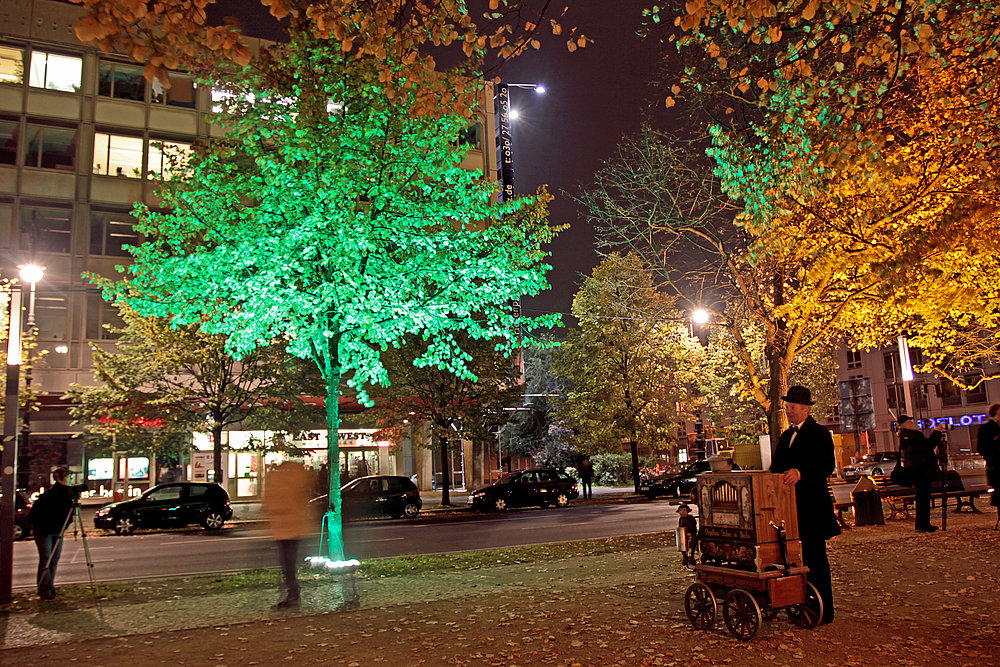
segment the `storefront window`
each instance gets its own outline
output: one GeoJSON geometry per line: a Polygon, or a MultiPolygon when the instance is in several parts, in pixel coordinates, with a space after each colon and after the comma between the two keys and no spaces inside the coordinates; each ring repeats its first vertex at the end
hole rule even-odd
{"type": "Polygon", "coordinates": [[[35,51],[31,55],[31,61],[29,79],[29,85],[33,87],[70,92],[76,92],[80,89],[82,70],[82,58],[35,51]]]}

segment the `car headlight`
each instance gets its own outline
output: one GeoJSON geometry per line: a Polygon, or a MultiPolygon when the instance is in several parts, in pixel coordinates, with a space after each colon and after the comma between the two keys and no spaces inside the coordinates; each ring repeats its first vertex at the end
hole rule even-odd
{"type": "Polygon", "coordinates": [[[101,509],[97,512],[95,516],[98,517],[102,517],[106,516],[110,513],[110,509],[104,508],[106,509],[101,509]]]}

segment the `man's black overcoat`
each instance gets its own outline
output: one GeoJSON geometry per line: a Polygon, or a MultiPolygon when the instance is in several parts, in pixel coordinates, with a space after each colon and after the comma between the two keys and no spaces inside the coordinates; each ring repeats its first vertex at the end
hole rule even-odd
{"type": "Polygon", "coordinates": [[[834,472],[836,463],[831,433],[810,416],[806,419],[793,443],[789,446],[794,431],[791,427],[781,434],[777,447],[772,456],[770,472],[781,473],[793,468],[800,472],[801,478],[795,487],[800,538],[825,540],[837,534],[833,504],[827,482],[828,477],[834,472]]]}

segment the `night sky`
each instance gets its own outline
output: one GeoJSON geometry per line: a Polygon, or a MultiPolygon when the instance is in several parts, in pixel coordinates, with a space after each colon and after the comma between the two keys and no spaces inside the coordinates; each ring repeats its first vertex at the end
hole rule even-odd
{"type": "Polygon", "coordinates": [[[590,182],[601,161],[610,157],[622,136],[638,130],[645,114],[653,110],[661,120],[665,112],[662,100],[649,85],[655,80],[659,68],[658,45],[634,35],[641,24],[641,10],[650,3],[639,0],[618,0],[614,3],[587,0],[573,3],[563,23],[577,27],[595,42],[571,54],[566,48],[564,36],[544,38],[541,50],[528,52],[505,67],[500,74],[505,82],[545,84],[548,92],[542,97],[529,90],[511,90],[511,106],[522,113],[513,130],[516,192],[528,194],[544,183],[556,198],[551,207],[551,221],[572,225],[553,242],[551,262],[554,268],[549,277],[554,289],[522,302],[527,316],[547,312],[568,313],[582,278],[599,262],[593,247],[593,234],[563,191],[573,192],[590,182]]]}
{"type": "MultiPolygon", "coordinates": [[[[548,89],[545,95],[537,95],[531,90],[511,89],[511,107],[522,114],[513,128],[515,189],[518,194],[532,193],[543,183],[556,198],[550,209],[552,223],[572,225],[552,243],[550,290],[521,302],[526,316],[552,312],[569,313],[573,298],[583,278],[599,261],[593,247],[593,235],[567,194],[590,182],[601,161],[610,157],[622,136],[638,130],[644,117],[653,109],[659,121],[665,118],[663,99],[651,87],[659,68],[659,47],[650,40],[643,40],[635,35],[642,22],[642,9],[649,4],[646,0],[617,0],[613,3],[596,0],[568,0],[569,10],[562,20],[564,28],[575,27],[594,42],[570,54],[566,46],[566,36],[552,36],[550,29],[540,33],[541,50],[531,49],[496,72],[504,81],[516,83],[541,83],[548,89]]],[[[209,8],[210,22],[221,21],[223,16],[238,16],[248,33],[271,39],[281,39],[280,28],[259,3],[242,0],[221,0],[209,8]]]]}

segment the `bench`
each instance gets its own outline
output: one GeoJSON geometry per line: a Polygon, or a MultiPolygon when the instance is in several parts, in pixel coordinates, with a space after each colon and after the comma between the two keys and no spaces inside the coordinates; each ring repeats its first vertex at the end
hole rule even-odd
{"type": "Polygon", "coordinates": [[[851,526],[845,522],[843,515],[845,511],[853,511],[854,507],[854,502],[851,500],[840,502],[835,497],[832,487],[828,481],[828,491],[833,505],[836,518],[838,523],[843,530],[850,530],[851,526]]]}
{"type": "MultiPolygon", "coordinates": [[[[881,475],[871,477],[880,498],[888,504],[891,513],[889,518],[911,518],[909,506],[915,502],[915,491],[913,487],[903,487],[892,483],[888,475],[881,475]]],[[[967,489],[959,473],[954,470],[946,470],[945,475],[945,482],[944,489],[947,493],[948,498],[956,498],[956,504],[954,512],[959,512],[966,508],[973,512],[980,513],[979,509],[975,506],[975,500],[987,491],[987,485],[970,483],[967,489]]],[[[931,492],[931,503],[933,508],[935,496],[941,497],[942,491],[942,481],[938,479],[932,483],[931,492]]]]}

